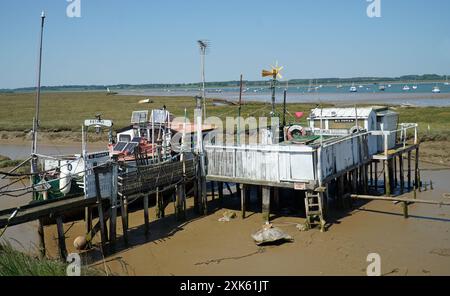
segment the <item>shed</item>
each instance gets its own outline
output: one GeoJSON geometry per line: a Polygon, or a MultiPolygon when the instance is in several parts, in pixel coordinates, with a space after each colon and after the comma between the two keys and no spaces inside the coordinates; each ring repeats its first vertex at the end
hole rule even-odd
{"type": "MultiPolygon", "coordinates": [[[[312,110],[309,119],[308,117],[309,127],[316,132],[320,132],[322,125],[322,133],[328,135],[340,135],[344,136],[352,134],[362,130],[372,131],[377,129],[377,118],[376,113],[372,107],[365,107],[363,108],[317,108],[312,110]]],[[[375,136],[369,136],[368,142],[369,148],[369,153],[373,154],[377,152],[378,149],[377,144],[377,140],[375,136]]]]}

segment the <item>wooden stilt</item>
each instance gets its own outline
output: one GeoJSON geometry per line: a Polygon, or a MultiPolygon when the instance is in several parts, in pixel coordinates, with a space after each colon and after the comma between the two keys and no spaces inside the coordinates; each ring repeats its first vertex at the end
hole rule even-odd
{"type": "Polygon", "coordinates": [[[64,262],[66,261],[67,257],[67,250],[65,240],[64,230],[62,218],[61,216],[57,216],[56,219],[57,224],[58,240],[58,246],[60,259],[64,262]]]}
{"type": "Polygon", "coordinates": [[[397,158],[395,155],[393,158],[393,177],[394,175],[393,182],[393,188],[395,189],[398,185],[397,168],[398,170],[397,162],[397,158]]]}
{"type": "Polygon", "coordinates": [[[109,238],[111,247],[114,248],[114,247],[116,243],[117,233],[116,235],[117,229],[116,225],[117,217],[117,208],[115,203],[111,206],[110,211],[110,217],[109,238]]]}
{"type": "Polygon", "coordinates": [[[124,243],[127,245],[128,243],[128,220],[127,215],[128,217],[127,205],[126,207],[127,200],[126,196],[122,196],[120,199],[121,209],[121,216],[123,232],[124,243]]]}
{"type": "Polygon", "coordinates": [[[40,257],[43,258],[46,256],[45,237],[44,228],[43,226],[44,224],[42,219],[39,219],[38,222],[38,227],[39,245],[39,249],[40,257]]]}
{"type": "Polygon", "coordinates": [[[149,197],[148,195],[144,195],[143,197],[144,213],[144,223],[145,235],[148,235],[149,233],[149,197]]]}
{"type": "Polygon", "coordinates": [[[391,196],[391,188],[390,173],[391,169],[389,163],[390,163],[389,160],[384,160],[384,172],[385,170],[384,176],[385,182],[384,180],[385,186],[385,195],[387,196],[391,196]]]}
{"type": "Polygon", "coordinates": [[[223,182],[218,182],[218,197],[221,203],[223,204],[223,182]]]}
{"type": "Polygon", "coordinates": [[[374,164],[374,185],[375,191],[378,191],[378,161],[375,161],[374,164]]]}
{"type": "Polygon", "coordinates": [[[95,179],[96,189],[97,207],[99,220],[101,237],[102,248],[106,247],[107,239],[107,233],[105,225],[105,223],[102,200],[100,184],[99,177],[99,171],[96,169],[94,169],[94,173],[95,179]]]}
{"type": "Polygon", "coordinates": [[[399,170],[400,186],[400,190],[403,195],[405,187],[404,176],[403,157],[403,156],[401,153],[399,156],[399,170]]]}
{"type": "Polygon", "coordinates": [[[419,163],[419,147],[416,148],[415,159],[415,179],[416,189],[420,189],[419,190],[420,193],[421,184],[420,180],[419,163]]]}
{"type": "Polygon", "coordinates": [[[403,210],[403,214],[405,219],[409,218],[408,207],[408,202],[403,202],[402,204],[403,210]]]}
{"type": "Polygon", "coordinates": [[[274,206],[275,210],[279,210],[280,208],[280,203],[279,188],[275,187],[273,187],[273,196],[274,206]]]}
{"type": "Polygon", "coordinates": [[[242,187],[241,188],[240,193],[241,191],[241,215],[242,219],[245,219],[246,213],[246,202],[247,196],[246,198],[247,190],[246,185],[243,184],[238,186],[242,187]]]}
{"type": "Polygon", "coordinates": [[[373,188],[374,184],[373,168],[373,164],[371,161],[369,165],[370,173],[369,171],[370,181],[370,186],[372,186],[373,188]]]}
{"type": "Polygon", "coordinates": [[[338,201],[338,206],[340,209],[344,209],[345,208],[344,201],[344,196],[345,192],[344,181],[343,176],[341,176],[337,178],[338,184],[338,197],[337,195],[338,201]]]}
{"type": "Polygon", "coordinates": [[[269,222],[270,220],[270,187],[266,186],[262,186],[262,207],[263,221],[265,222],[269,222]]]}
{"type": "Polygon", "coordinates": [[[212,181],[210,183],[211,189],[211,193],[212,199],[214,202],[215,198],[215,183],[216,182],[212,181]]]}
{"type": "Polygon", "coordinates": [[[202,206],[201,204],[202,210],[202,214],[206,216],[207,215],[208,215],[207,195],[206,178],[207,177],[203,176],[201,178],[201,192],[202,192],[201,196],[202,206]]]}
{"type": "Polygon", "coordinates": [[[408,184],[408,190],[411,190],[412,186],[411,168],[411,155],[412,155],[411,151],[408,151],[407,158],[407,162],[408,170],[407,174],[408,184]]]}
{"type": "Polygon", "coordinates": [[[86,229],[86,233],[90,233],[92,229],[92,211],[91,207],[87,206],[85,209],[85,217],[86,229]]]}
{"type": "Polygon", "coordinates": [[[357,183],[357,171],[356,169],[352,171],[352,192],[356,194],[358,190],[357,183]]]}

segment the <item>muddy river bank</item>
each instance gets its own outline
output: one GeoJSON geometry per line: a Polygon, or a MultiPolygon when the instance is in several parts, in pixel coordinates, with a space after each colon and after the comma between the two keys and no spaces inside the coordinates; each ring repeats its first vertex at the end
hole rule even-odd
{"type": "MultiPolygon", "coordinates": [[[[272,222],[294,238],[293,242],[274,246],[257,247],[250,235],[262,227],[262,217],[259,206],[254,202],[250,208],[249,217],[244,220],[237,218],[226,223],[217,221],[226,210],[239,211],[240,201],[236,197],[226,196],[223,207],[217,200],[209,202],[210,214],[201,218],[188,211],[188,220],[184,223],[178,223],[173,216],[173,205],[168,205],[165,219],[157,220],[154,207],[150,211],[150,236],[144,236],[143,211],[137,211],[130,214],[130,246],[125,246],[121,240],[122,230],[118,222],[118,248],[115,254],[102,254],[98,248],[83,256],[92,260],[91,265],[110,274],[129,275],[365,275],[368,264],[366,260],[369,253],[379,253],[382,261],[382,274],[387,275],[450,275],[450,208],[430,205],[414,204],[409,207],[410,219],[403,219],[401,205],[390,202],[358,202],[357,207],[343,211],[333,211],[330,219],[331,225],[327,232],[322,233],[316,229],[306,232],[299,231],[295,226],[304,222],[304,214],[300,211],[292,211],[286,216],[272,215],[272,222]]],[[[449,201],[450,183],[450,170],[445,167],[421,163],[422,181],[433,180],[434,188],[417,194],[418,199],[449,201]]],[[[3,239],[28,252],[36,252],[37,236],[35,222],[8,228],[3,239]]],[[[66,240],[69,252],[75,252],[72,241],[84,232],[85,226],[83,221],[65,224],[66,240]]],[[[57,234],[55,226],[49,226],[45,228],[47,250],[50,257],[57,257],[57,234]]],[[[26,204],[32,197],[10,198],[1,197],[0,208],[9,208],[26,204]]],[[[188,199],[188,208],[192,207],[192,199],[188,199]]],[[[410,192],[404,196],[412,197],[410,192]]]]}

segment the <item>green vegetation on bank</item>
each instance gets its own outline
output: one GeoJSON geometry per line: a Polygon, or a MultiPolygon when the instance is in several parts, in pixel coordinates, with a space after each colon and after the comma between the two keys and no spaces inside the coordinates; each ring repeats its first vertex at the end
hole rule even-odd
{"type": "MultiPolygon", "coordinates": [[[[57,133],[54,137],[74,132],[79,133],[84,119],[95,118],[95,114],[102,114],[103,119],[113,119],[116,130],[129,125],[132,111],[160,108],[164,105],[176,116],[184,117],[184,111],[186,107],[189,118],[193,119],[193,112],[195,105],[194,97],[151,97],[153,103],[141,105],[137,103],[144,98],[140,96],[111,96],[98,92],[89,93],[83,92],[67,93],[43,92],[41,100],[41,127],[42,131],[57,133]]],[[[13,133],[17,137],[25,137],[30,131],[34,114],[34,105],[35,95],[31,93],[15,93],[11,94],[0,94],[0,139],[7,140],[10,136],[7,132],[13,133]]],[[[426,107],[420,108],[410,107],[406,108],[396,107],[400,115],[400,122],[414,122],[419,123],[421,136],[427,139],[450,139],[450,107],[426,107]]],[[[208,116],[216,116],[223,119],[228,116],[237,117],[237,106],[225,104],[214,104],[212,100],[208,100],[208,116]]],[[[270,109],[270,105],[266,103],[248,102],[242,107],[242,117],[255,116],[253,117],[268,116],[270,109]]],[[[298,119],[292,115],[299,111],[307,113],[317,105],[314,104],[288,103],[287,123],[305,123],[306,118],[298,119]]],[[[281,105],[276,108],[281,112],[281,105]]]]}
{"type": "MultiPolygon", "coordinates": [[[[54,260],[46,259],[42,259],[16,251],[10,244],[0,244],[0,276],[66,276],[67,264],[54,260]]],[[[99,275],[103,275],[100,271],[89,268],[82,268],[81,275],[87,275],[92,276],[99,275]]]]}

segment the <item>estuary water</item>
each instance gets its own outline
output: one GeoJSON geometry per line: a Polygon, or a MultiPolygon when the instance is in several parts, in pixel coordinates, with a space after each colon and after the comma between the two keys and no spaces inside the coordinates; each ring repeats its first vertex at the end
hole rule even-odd
{"type": "MultiPolygon", "coordinates": [[[[384,91],[379,91],[379,85],[372,84],[356,85],[357,89],[356,93],[349,93],[350,85],[345,85],[339,88],[336,86],[317,86],[313,87],[303,86],[285,86],[281,81],[276,92],[276,97],[277,103],[283,102],[283,91],[287,89],[287,103],[305,103],[368,104],[391,104],[398,105],[405,104],[415,106],[432,106],[437,107],[450,106],[450,86],[443,83],[437,84],[417,84],[417,90],[412,88],[413,84],[408,84],[410,91],[404,91],[403,88],[406,84],[393,84],[389,88],[387,84],[384,91]],[[440,87],[440,93],[432,93],[433,87],[440,87]]],[[[172,89],[140,89],[123,91],[119,91],[119,95],[161,96],[195,96],[200,94],[199,89],[185,88],[176,88],[172,89]]],[[[267,86],[262,87],[256,87],[244,88],[243,101],[270,102],[271,98],[271,89],[267,86]]],[[[233,87],[221,88],[207,89],[207,96],[209,97],[233,101],[237,101],[239,97],[239,88],[233,87]]]]}

